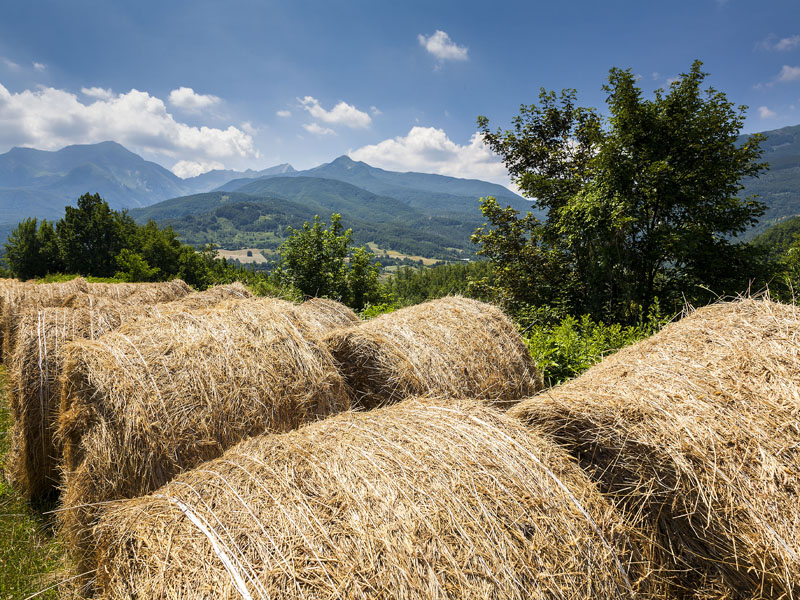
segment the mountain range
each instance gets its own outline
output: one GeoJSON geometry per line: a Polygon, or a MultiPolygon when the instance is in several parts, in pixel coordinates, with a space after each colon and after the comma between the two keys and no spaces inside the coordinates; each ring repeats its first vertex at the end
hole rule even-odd
{"type": "MultiPolygon", "coordinates": [[[[483,181],[420,173],[387,171],[343,156],[314,168],[298,171],[287,163],[257,171],[214,170],[185,180],[113,142],[70,146],[54,152],[17,147],[0,156],[0,235],[3,239],[16,223],[27,217],[59,219],[65,207],[86,192],[99,193],[114,209],[128,209],[137,222],[149,219],[173,226],[185,242],[199,245],[210,242],[229,248],[256,247],[269,249],[277,246],[285,236],[286,225],[297,227],[317,214],[327,220],[331,212],[339,212],[359,243],[374,242],[381,247],[405,253],[440,258],[453,258],[470,249],[469,234],[483,222],[476,199],[494,195],[502,205],[509,205],[522,212],[530,210],[530,202],[499,185],[483,181]]],[[[768,207],[759,224],[742,237],[747,239],[785,218],[800,214],[800,125],[764,132],[763,158],[771,167],[758,178],[745,179],[743,195],[757,194],[768,207]]]]}

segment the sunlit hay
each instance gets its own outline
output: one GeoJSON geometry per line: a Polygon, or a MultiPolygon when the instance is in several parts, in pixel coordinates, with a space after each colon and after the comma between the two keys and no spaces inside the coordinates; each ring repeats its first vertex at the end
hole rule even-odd
{"type": "Polygon", "coordinates": [[[577,379],[520,403],[509,413],[546,430],[575,455],[587,471],[643,531],[650,531],[663,551],[666,568],[674,569],[676,582],[692,589],[699,580],[720,578],[735,597],[800,598],[800,308],[750,299],[704,307],[650,338],[609,357],[577,379]]]}
{"type": "Polygon", "coordinates": [[[472,599],[633,598],[640,585],[641,565],[637,563],[615,511],[565,453],[500,412],[474,400],[410,400],[372,412],[349,412],[283,435],[262,435],[237,445],[220,458],[184,474],[149,496],[108,505],[97,529],[96,592],[100,598],[294,598],[308,600],[336,598],[472,599]]]}
{"type": "Polygon", "coordinates": [[[349,408],[350,404],[343,382],[327,349],[311,339],[289,302],[268,298],[227,301],[215,307],[192,312],[173,313],[129,323],[95,341],[73,342],[66,351],[59,430],[65,465],[61,520],[68,545],[74,549],[80,561],[90,549],[88,530],[96,512],[95,503],[142,495],[159,487],[179,473],[217,456],[243,438],[266,431],[283,431],[349,408]]]}
{"type": "Polygon", "coordinates": [[[167,302],[188,296],[194,290],[179,278],[171,281],[150,283],[88,283],[88,292],[95,296],[99,296],[127,304],[154,304],[167,302]]]}
{"type": "Polygon", "coordinates": [[[355,327],[332,332],[323,339],[337,360],[358,405],[367,409],[396,402],[412,395],[438,395],[457,398],[471,397],[503,404],[511,404],[541,389],[540,378],[519,334],[509,319],[496,306],[461,297],[448,297],[406,308],[369,320],[355,327]]]}
{"type": "Polygon", "coordinates": [[[348,306],[332,300],[319,298],[312,298],[295,307],[300,317],[311,329],[317,337],[322,337],[335,329],[349,327],[361,323],[361,319],[348,306]]]}
{"type": "Polygon", "coordinates": [[[12,402],[12,451],[7,466],[8,476],[27,499],[38,499],[54,491],[59,479],[60,449],[54,444],[53,437],[60,406],[60,377],[63,367],[64,349],[67,342],[78,339],[95,339],[107,332],[118,328],[125,320],[140,317],[141,313],[135,308],[125,306],[100,298],[92,298],[88,305],[80,308],[45,308],[38,311],[25,313],[19,323],[15,353],[9,363],[9,385],[12,402]]]}
{"type": "Polygon", "coordinates": [[[13,355],[14,346],[18,320],[22,314],[29,310],[37,310],[41,308],[66,306],[68,300],[74,302],[76,295],[88,295],[88,283],[82,278],[76,278],[65,282],[51,283],[17,282],[0,287],[0,329],[2,329],[2,357],[4,361],[13,355]]]}
{"type": "Polygon", "coordinates": [[[160,313],[175,311],[187,311],[208,308],[218,304],[226,300],[245,299],[252,298],[253,296],[249,289],[240,282],[235,282],[230,284],[220,285],[211,287],[204,291],[191,293],[180,298],[157,306],[160,313]]]}

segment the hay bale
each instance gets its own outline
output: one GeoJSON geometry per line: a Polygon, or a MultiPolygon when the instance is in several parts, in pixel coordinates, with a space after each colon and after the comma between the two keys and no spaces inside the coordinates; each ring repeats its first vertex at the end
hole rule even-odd
{"type": "Polygon", "coordinates": [[[76,339],[96,339],[102,335],[119,327],[124,321],[142,316],[138,310],[100,299],[93,299],[88,305],[77,308],[46,308],[23,315],[19,322],[16,347],[8,370],[12,415],[12,449],[6,467],[8,477],[27,499],[38,499],[54,491],[59,480],[60,449],[54,444],[53,436],[60,407],[60,378],[63,368],[65,344],[76,339]]]}
{"type": "Polygon", "coordinates": [[[150,496],[110,505],[95,530],[98,540],[96,592],[100,598],[293,598],[309,600],[335,598],[473,599],[632,598],[638,586],[630,548],[614,511],[566,454],[505,415],[474,400],[411,400],[373,412],[340,415],[287,434],[259,436],[235,446],[222,457],[182,475],[150,496]]]}
{"type": "Polygon", "coordinates": [[[52,283],[18,282],[0,287],[0,329],[2,329],[2,358],[4,362],[13,355],[18,323],[21,315],[30,310],[37,310],[41,308],[65,306],[76,301],[76,297],[88,294],[88,284],[85,279],[79,277],[66,282],[52,283]]]}
{"type": "Polygon", "coordinates": [[[321,337],[336,329],[350,327],[361,323],[361,320],[355,312],[343,304],[332,300],[320,298],[311,298],[296,307],[297,314],[312,330],[317,337],[321,337]]]}
{"type": "Polygon", "coordinates": [[[366,409],[389,404],[413,395],[438,395],[455,398],[478,398],[502,404],[511,404],[541,389],[540,377],[521,338],[508,318],[496,306],[460,297],[447,297],[385,314],[354,327],[329,333],[324,340],[333,355],[341,365],[342,372],[353,393],[354,401],[366,409]]]}
{"type": "Polygon", "coordinates": [[[65,469],[61,519],[68,543],[81,559],[91,546],[87,533],[96,512],[95,503],[147,494],[183,471],[215,457],[243,438],[266,431],[286,431],[302,424],[349,408],[349,398],[331,357],[325,348],[309,338],[294,314],[290,302],[263,298],[229,301],[205,310],[167,314],[130,323],[96,341],[73,342],[66,350],[59,432],[63,447],[65,469]]]}
{"type": "Polygon", "coordinates": [[[249,289],[240,282],[235,282],[231,284],[213,286],[202,292],[195,292],[175,300],[157,306],[159,314],[176,311],[189,311],[212,307],[226,300],[243,299],[253,298],[253,296],[249,289]]]}
{"type": "Polygon", "coordinates": [[[193,292],[192,288],[182,280],[176,279],[168,282],[139,283],[88,283],[88,294],[107,298],[121,303],[132,304],[154,304],[167,302],[187,296],[193,292]]]}
{"type": "Polygon", "coordinates": [[[544,429],[578,458],[583,467],[643,531],[648,531],[662,550],[665,569],[674,571],[677,584],[689,589],[702,586],[706,580],[720,579],[734,597],[800,598],[800,309],[767,301],[747,300],[705,307],[669,326],[651,338],[612,355],[580,377],[519,404],[509,413],[544,429]]]}

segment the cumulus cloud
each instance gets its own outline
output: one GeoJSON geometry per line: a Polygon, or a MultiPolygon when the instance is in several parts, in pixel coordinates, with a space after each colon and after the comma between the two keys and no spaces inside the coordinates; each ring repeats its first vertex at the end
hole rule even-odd
{"type": "Polygon", "coordinates": [[[315,123],[303,124],[303,128],[310,133],[317,135],[335,135],[335,131],[329,128],[323,127],[318,124],[314,122],[315,123]]]}
{"type": "Polygon", "coordinates": [[[175,120],[162,100],[147,93],[133,89],[127,93],[115,95],[101,88],[87,88],[82,91],[96,100],[85,104],[73,93],[50,87],[43,87],[12,94],[0,83],[0,147],[27,146],[43,149],[57,149],[66,145],[114,140],[136,152],[198,162],[220,160],[233,157],[258,157],[252,136],[233,126],[226,129],[190,126],[175,120]]]}
{"type": "Polygon", "coordinates": [[[383,114],[381,110],[376,107],[377,106],[372,105],[371,107],[370,105],[370,111],[373,116],[378,116],[383,114]]]}
{"type": "Polygon", "coordinates": [[[217,96],[200,94],[196,93],[191,87],[181,87],[171,91],[169,95],[168,100],[171,105],[189,112],[199,112],[209,107],[220,103],[221,99],[217,96]]]}
{"type": "Polygon", "coordinates": [[[298,100],[305,110],[306,110],[315,118],[323,122],[331,124],[342,125],[352,128],[366,128],[370,126],[371,122],[371,117],[365,112],[359,110],[354,106],[342,101],[337,104],[329,112],[322,107],[317,99],[310,96],[306,96],[298,100]]]}
{"type": "Polygon", "coordinates": [[[112,90],[104,88],[98,87],[94,87],[88,88],[84,87],[80,90],[84,95],[102,100],[107,100],[111,99],[114,95],[112,90]]]}
{"type": "Polygon", "coordinates": [[[278,110],[276,113],[277,116],[282,118],[286,118],[291,117],[292,113],[288,110],[278,110]]]}
{"type": "Polygon", "coordinates": [[[778,81],[785,82],[792,81],[800,79],[800,67],[795,67],[787,65],[783,65],[781,70],[777,77],[778,81]]]}
{"type": "Polygon", "coordinates": [[[463,46],[459,46],[453,42],[447,33],[438,29],[436,32],[429,36],[418,34],[418,41],[426,50],[440,61],[453,60],[468,60],[468,49],[463,46]]]}
{"type": "Polygon", "coordinates": [[[479,133],[475,133],[464,146],[452,141],[441,128],[414,126],[407,135],[385,140],[377,144],[365,146],[349,153],[350,158],[389,170],[425,172],[464,178],[474,178],[494,182],[509,187],[509,175],[503,163],[488,147],[479,133]]]}
{"type": "Polygon", "coordinates": [[[46,65],[42,63],[37,62],[33,62],[33,66],[35,70],[40,71],[40,72],[46,70],[46,65]]]}
{"type": "Polygon", "coordinates": [[[215,169],[224,169],[224,164],[216,161],[197,161],[181,160],[172,166],[171,171],[179,177],[184,178],[193,177],[215,169]]]}
{"type": "Polygon", "coordinates": [[[766,106],[758,106],[759,116],[764,119],[772,118],[776,116],[776,112],[772,111],[766,106]]]}

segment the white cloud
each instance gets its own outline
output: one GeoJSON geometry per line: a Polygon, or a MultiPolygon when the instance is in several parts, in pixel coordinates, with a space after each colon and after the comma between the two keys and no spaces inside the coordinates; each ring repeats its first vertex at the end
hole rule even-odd
{"type": "Polygon", "coordinates": [[[112,90],[99,87],[94,87],[88,88],[84,87],[80,90],[84,95],[102,100],[110,100],[114,95],[112,90]]]}
{"type": "Polygon", "coordinates": [[[291,111],[287,110],[278,110],[276,113],[277,116],[283,118],[287,118],[292,116],[292,115],[291,111]]]}
{"type": "Polygon", "coordinates": [[[414,171],[432,173],[464,178],[474,178],[494,182],[511,188],[508,172],[498,156],[491,152],[479,133],[475,133],[466,145],[460,145],[450,140],[444,130],[432,127],[424,127],[414,126],[407,135],[385,140],[377,144],[368,145],[348,153],[352,159],[366,162],[371,165],[395,171],[414,171]]]}
{"type": "Polygon", "coordinates": [[[381,110],[376,107],[377,106],[372,105],[371,107],[370,105],[370,111],[373,116],[378,116],[383,114],[381,110]]]}
{"type": "Polygon", "coordinates": [[[193,177],[215,169],[224,169],[224,164],[216,161],[197,161],[181,160],[172,166],[171,171],[177,176],[185,179],[186,178],[193,177]]]}
{"type": "Polygon", "coordinates": [[[329,128],[323,127],[318,124],[314,122],[309,124],[302,124],[303,128],[310,133],[318,135],[334,135],[337,133],[335,131],[329,128]]]}
{"type": "Polygon", "coordinates": [[[660,78],[660,74],[658,72],[654,71],[651,76],[654,81],[659,79],[660,78]]]}
{"type": "Polygon", "coordinates": [[[427,37],[421,34],[418,35],[418,41],[426,50],[440,61],[451,60],[468,60],[468,49],[463,46],[459,46],[452,41],[447,33],[438,29],[435,33],[427,37]]]}
{"type": "Polygon", "coordinates": [[[759,116],[764,119],[772,118],[776,116],[776,112],[772,111],[766,106],[758,106],[759,116]]]}
{"type": "Polygon", "coordinates": [[[42,63],[37,62],[33,62],[33,66],[35,70],[40,71],[40,72],[46,70],[46,65],[42,63]]]}
{"type": "Polygon", "coordinates": [[[774,46],[774,49],[780,51],[786,51],[794,49],[800,45],[800,35],[794,35],[789,37],[780,39],[774,46]]]}
{"type": "Polygon", "coordinates": [[[0,83],[0,148],[8,148],[15,145],[55,150],[66,145],[114,140],[139,153],[197,162],[216,161],[233,157],[258,157],[252,136],[233,126],[223,129],[200,126],[190,126],[175,120],[161,99],[134,89],[127,93],[109,96],[109,90],[94,88],[82,90],[96,100],[90,103],[82,103],[76,94],[47,86],[12,94],[0,83]]]}
{"type": "Polygon", "coordinates": [[[174,106],[189,112],[198,112],[209,107],[220,103],[221,99],[218,96],[198,94],[192,88],[180,86],[182,87],[171,91],[168,99],[170,104],[174,106]]]}
{"type": "Polygon", "coordinates": [[[315,118],[326,123],[342,125],[352,128],[367,128],[371,123],[371,117],[365,112],[359,110],[354,106],[342,101],[337,104],[329,111],[324,110],[318,100],[310,96],[306,96],[298,100],[303,107],[315,118]]]}
{"type": "Polygon", "coordinates": [[[785,82],[792,81],[800,79],[800,67],[794,67],[787,65],[783,65],[781,70],[777,77],[778,81],[785,82]]]}
{"type": "Polygon", "coordinates": [[[0,62],[2,62],[9,70],[16,71],[20,69],[19,65],[13,61],[9,59],[4,57],[0,57],[0,62]]]}
{"type": "Polygon", "coordinates": [[[671,85],[670,86],[674,83],[680,81],[680,77],[668,77],[666,80],[667,85],[671,85]]]}
{"type": "Polygon", "coordinates": [[[793,35],[785,38],[777,39],[777,36],[773,33],[771,33],[763,40],[757,43],[756,47],[761,50],[772,51],[781,51],[783,52],[792,50],[800,45],[800,35],[793,35]]]}

